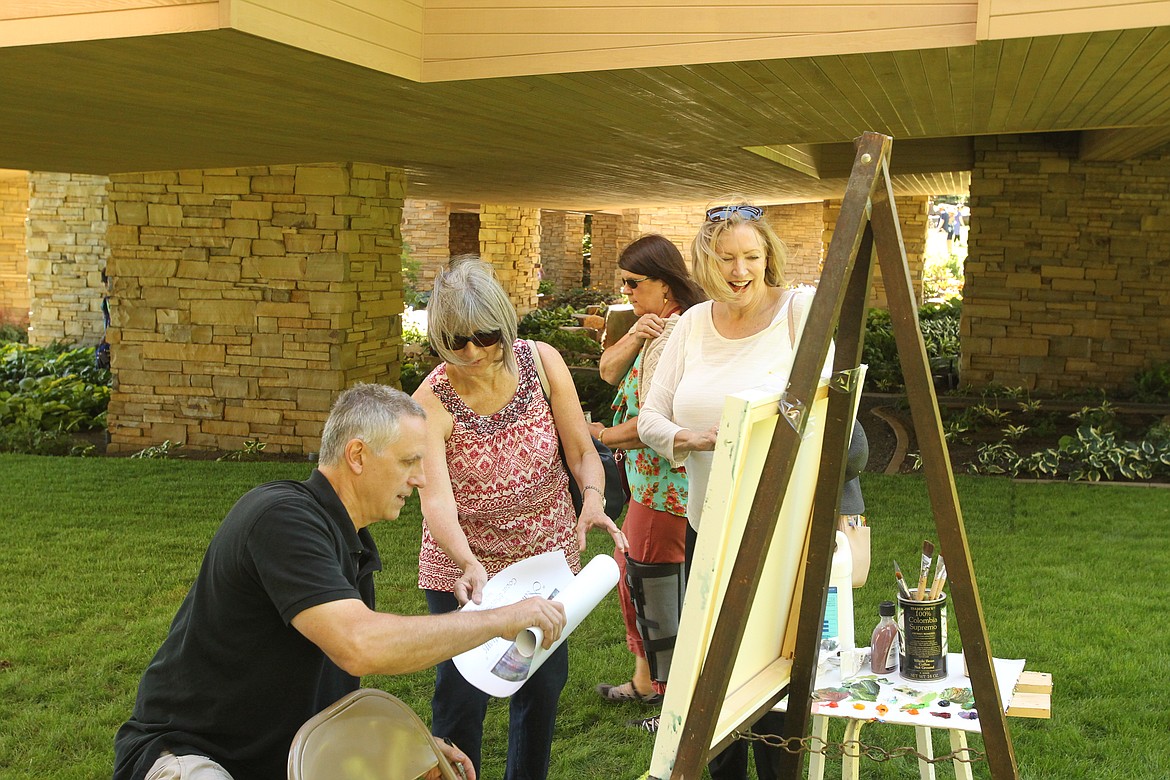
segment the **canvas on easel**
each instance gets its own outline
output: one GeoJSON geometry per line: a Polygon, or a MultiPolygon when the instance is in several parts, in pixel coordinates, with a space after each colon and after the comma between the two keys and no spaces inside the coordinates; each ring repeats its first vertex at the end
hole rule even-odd
{"type": "MultiPolygon", "coordinates": [[[[779,412],[780,390],[755,389],[727,397],[723,411],[701,525],[688,577],[687,593],[680,622],[679,637],[695,637],[695,641],[676,644],[650,770],[652,777],[669,777],[696,680],[707,657],[714,623],[722,608],[734,559],[741,542],[770,442],[777,425],[789,425],[779,412]]],[[[758,710],[761,702],[779,693],[788,685],[791,662],[781,651],[795,640],[789,632],[790,612],[794,608],[819,465],[828,394],[827,383],[822,383],[807,421],[802,444],[758,588],[769,597],[758,599],[747,615],[747,633],[751,640],[743,645],[734,661],[728,691],[715,731],[715,742],[726,739],[733,729],[758,710]]],[[[727,659],[711,659],[722,664],[727,659]]]]}
{"type": "MultiPolygon", "coordinates": [[[[889,174],[890,137],[867,132],[857,140],[857,153],[837,223],[786,388],[750,413],[750,397],[725,421],[748,438],[737,448],[728,441],[723,465],[732,471],[720,478],[722,497],[709,487],[693,573],[707,579],[689,584],[649,778],[656,780],[698,780],[710,755],[776,703],[786,690],[789,700],[782,739],[790,745],[809,734],[811,701],[844,465],[852,423],[856,385],[842,379],[858,374],[875,253],[885,281],[892,323],[941,549],[950,571],[951,595],[979,711],[987,760],[993,780],[1018,779],[1018,771],[991,660],[991,653],[922,336],[889,174]],[[831,392],[824,402],[821,370],[834,338],[833,379],[846,392],[831,392]],[[725,532],[706,528],[708,513],[723,502],[721,516],[730,518],[725,532]],[[767,431],[742,427],[753,415],[783,421],[767,431]],[[793,543],[803,519],[806,543],[800,549],[793,543]],[[775,606],[771,622],[761,618],[767,604],[775,606]],[[790,605],[788,612],[775,604],[778,597],[790,605]]],[[[804,755],[782,750],[781,777],[800,778],[804,755]]]]}

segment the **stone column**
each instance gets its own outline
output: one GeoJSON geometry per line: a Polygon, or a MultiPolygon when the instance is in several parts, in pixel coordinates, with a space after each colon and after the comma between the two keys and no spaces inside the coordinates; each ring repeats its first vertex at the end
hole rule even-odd
{"type": "Polygon", "coordinates": [[[404,251],[408,254],[410,267],[404,267],[405,272],[414,274],[415,289],[421,292],[432,291],[436,275],[448,261],[451,256],[450,245],[450,205],[442,201],[406,199],[403,209],[402,232],[404,251]]]}
{"type": "Polygon", "coordinates": [[[463,255],[478,255],[480,251],[480,215],[475,212],[459,211],[461,212],[451,212],[449,216],[449,250],[452,257],[463,255]]]}
{"type": "Polygon", "coordinates": [[[522,316],[537,307],[538,272],[540,265],[540,209],[506,205],[483,204],[480,213],[480,254],[482,259],[492,264],[499,279],[516,308],[518,315],[522,316]]]}
{"type": "Polygon", "coordinates": [[[583,264],[584,215],[576,212],[541,210],[541,239],[542,281],[548,281],[557,291],[567,291],[582,286],[583,264]]]}
{"type": "Polygon", "coordinates": [[[786,277],[791,283],[815,285],[819,282],[823,260],[824,204],[817,202],[766,206],[764,217],[783,241],[787,250],[786,277]]]}
{"type": "MultiPolygon", "coordinates": [[[[928,207],[929,199],[925,196],[898,196],[894,201],[898,217],[916,301],[923,303],[923,274],[928,223],[928,207]]],[[[827,255],[840,212],[841,200],[832,200],[824,203],[824,251],[827,255]]],[[[888,309],[885,285],[875,259],[875,268],[872,279],[870,307],[888,309]]]]}
{"type": "Polygon", "coordinates": [[[629,231],[620,215],[604,213],[593,213],[591,220],[591,248],[589,287],[603,289],[614,289],[618,279],[617,262],[620,250],[629,242],[623,242],[629,231]]]}
{"type": "Polygon", "coordinates": [[[9,324],[27,326],[29,322],[29,281],[26,250],[26,222],[29,206],[29,175],[27,171],[0,170],[0,325],[9,324]]]}
{"type": "Polygon", "coordinates": [[[105,290],[102,279],[109,255],[106,233],[107,223],[107,177],[86,174],[49,173],[34,172],[29,175],[29,204],[26,240],[30,303],[29,342],[40,347],[57,340],[84,346],[93,346],[101,340],[105,327],[101,306],[105,290]]]}
{"type": "Polygon", "coordinates": [[[400,263],[404,172],[364,163],[331,163],[116,175],[111,184],[112,360],[117,383],[109,407],[110,450],[131,452],[167,439],[200,449],[239,449],[249,438],[264,441],[267,452],[305,453],[317,450],[323,422],[337,393],[357,382],[397,383],[401,349],[402,281],[400,263]]]}
{"type": "Polygon", "coordinates": [[[643,207],[637,210],[635,220],[629,227],[630,241],[649,233],[661,234],[675,243],[689,269],[692,263],[691,248],[693,240],[704,222],[705,208],[700,204],[696,205],[661,207],[643,207]]]}
{"type": "Polygon", "coordinates": [[[990,383],[1054,394],[1085,389],[1114,390],[1128,386],[1138,371],[1170,361],[1170,263],[1170,152],[1163,148],[1127,161],[1086,161],[1079,158],[1075,136],[1039,134],[978,137],[975,143],[975,165],[971,178],[971,220],[961,328],[963,382],[978,388],[990,383]]]}

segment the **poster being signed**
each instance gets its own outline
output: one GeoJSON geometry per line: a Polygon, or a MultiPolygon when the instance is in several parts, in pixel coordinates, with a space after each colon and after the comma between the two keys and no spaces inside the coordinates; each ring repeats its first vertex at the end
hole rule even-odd
{"type": "Polygon", "coordinates": [[[543,636],[538,628],[527,629],[515,638],[495,638],[454,658],[455,667],[473,685],[492,696],[508,697],[517,691],[617,583],[618,571],[616,562],[608,555],[597,555],[574,577],[562,551],[552,551],[520,561],[504,569],[485,583],[481,604],[467,603],[463,610],[479,610],[505,606],[529,597],[542,597],[558,601],[564,606],[567,622],[561,636],[547,651],[541,646],[543,636]]]}

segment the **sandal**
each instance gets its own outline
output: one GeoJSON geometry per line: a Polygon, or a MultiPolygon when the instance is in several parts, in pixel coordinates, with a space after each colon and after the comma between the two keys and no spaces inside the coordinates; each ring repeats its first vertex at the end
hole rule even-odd
{"type": "Polygon", "coordinates": [[[606,701],[617,702],[636,702],[648,705],[661,705],[663,698],[662,694],[654,692],[647,694],[637,693],[632,680],[620,685],[612,685],[603,683],[596,686],[597,693],[606,701]]]}

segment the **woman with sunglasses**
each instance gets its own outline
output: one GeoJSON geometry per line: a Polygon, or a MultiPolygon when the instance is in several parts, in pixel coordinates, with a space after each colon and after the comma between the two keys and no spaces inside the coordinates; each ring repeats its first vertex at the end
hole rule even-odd
{"type": "MultiPolygon", "coordinates": [[[[765,220],[761,208],[742,202],[708,209],[705,222],[691,245],[693,275],[712,300],[689,309],[680,319],[661,357],[653,385],[637,419],[640,439],[675,465],[686,465],[691,497],[687,504],[686,563],[690,565],[700,524],[718,425],[727,395],[765,384],[785,385],[814,293],[813,288],[790,288],[784,276],[786,253],[783,243],[765,220]]],[[[713,759],[709,766],[713,780],[744,780],[747,776],[747,742],[737,741],[713,759]]],[[[756,763],[760,778],[776,777],[770,762],[757,745],[756,763]]],[[[763,733],[777,733],[771,712],[754,727],[763,733]]],[[[833,365],[831,353],[825,367],[833,365]]]]}
{"type": "MultiPolygon", "coordinates": [[[[613,536],[620,555],[625,549],[625,538],[603,510],[603,466],[593,446],[569,371],[555,348],[536,342],[550,386],[551,404],[546,400],[528,342],[517,338],[517,314],[489,265],[475,258],[457,258],[437,277],[428,307],[428,340],[444,362],[434,369],[413,395],[427,413],[427,446],[424,459],[426,485],[419,488],[424,521],[418,576],[432,614],[451,612],[469,600],[480,602],[485,581],[508,565],[540,553],[561,550],[576,574],[588,529],[601,526],[613,536]],[[573,510],[560,446],[584,497],[579,518],[573,510]]],[[[543,780],[547,775],[559,696],[569,673],[566,641],[509,701],[510,719],[505,780],[543,780]]],[[[466,681],[450,660],[438,665],[432,705],[432,731],[436,737],[451,739],[465,750],[480,775],[483,724],[489,697],[466,681]]]]}
{"type": "MultiPolygon", "coordinates": [[[[668,631],[665,643],[652,640],[650,656],[637,622],[638,611],[652,619],[666,614],[676,619],[682,603],[676,592],[672,604],[664,604],[658,589],[633,588],[639,606],[635,607],[627,575],[632,568],[637,583],[642,572],[655,574],[655,578],[680,577],[685,545],[687,482],[685,469],[675,468],[641,442],[636,428],[639,409],[649,390],[662,351],[681,314],[707,297],[690,277],[679,249],[666,237],[654,234],[640,237],[624,249],[619,258],[623,290],[638,319],[623,337],[604,351],[599,366],[602,379],[619,386],[612,428],[594,422],[593,435],[613,449],[626,451],[625,468],[631,494],[622,528],[630,544],[627,556],[618,556],[620,605],[625,623],[627,644],[636,661],[631,679],[619,685],[599,684],[596,691],[607,701],[661,704],[673,642],[668,631]]],[[[658,715],[629,722],[651,733],[657,732],[658,715]]]]}

